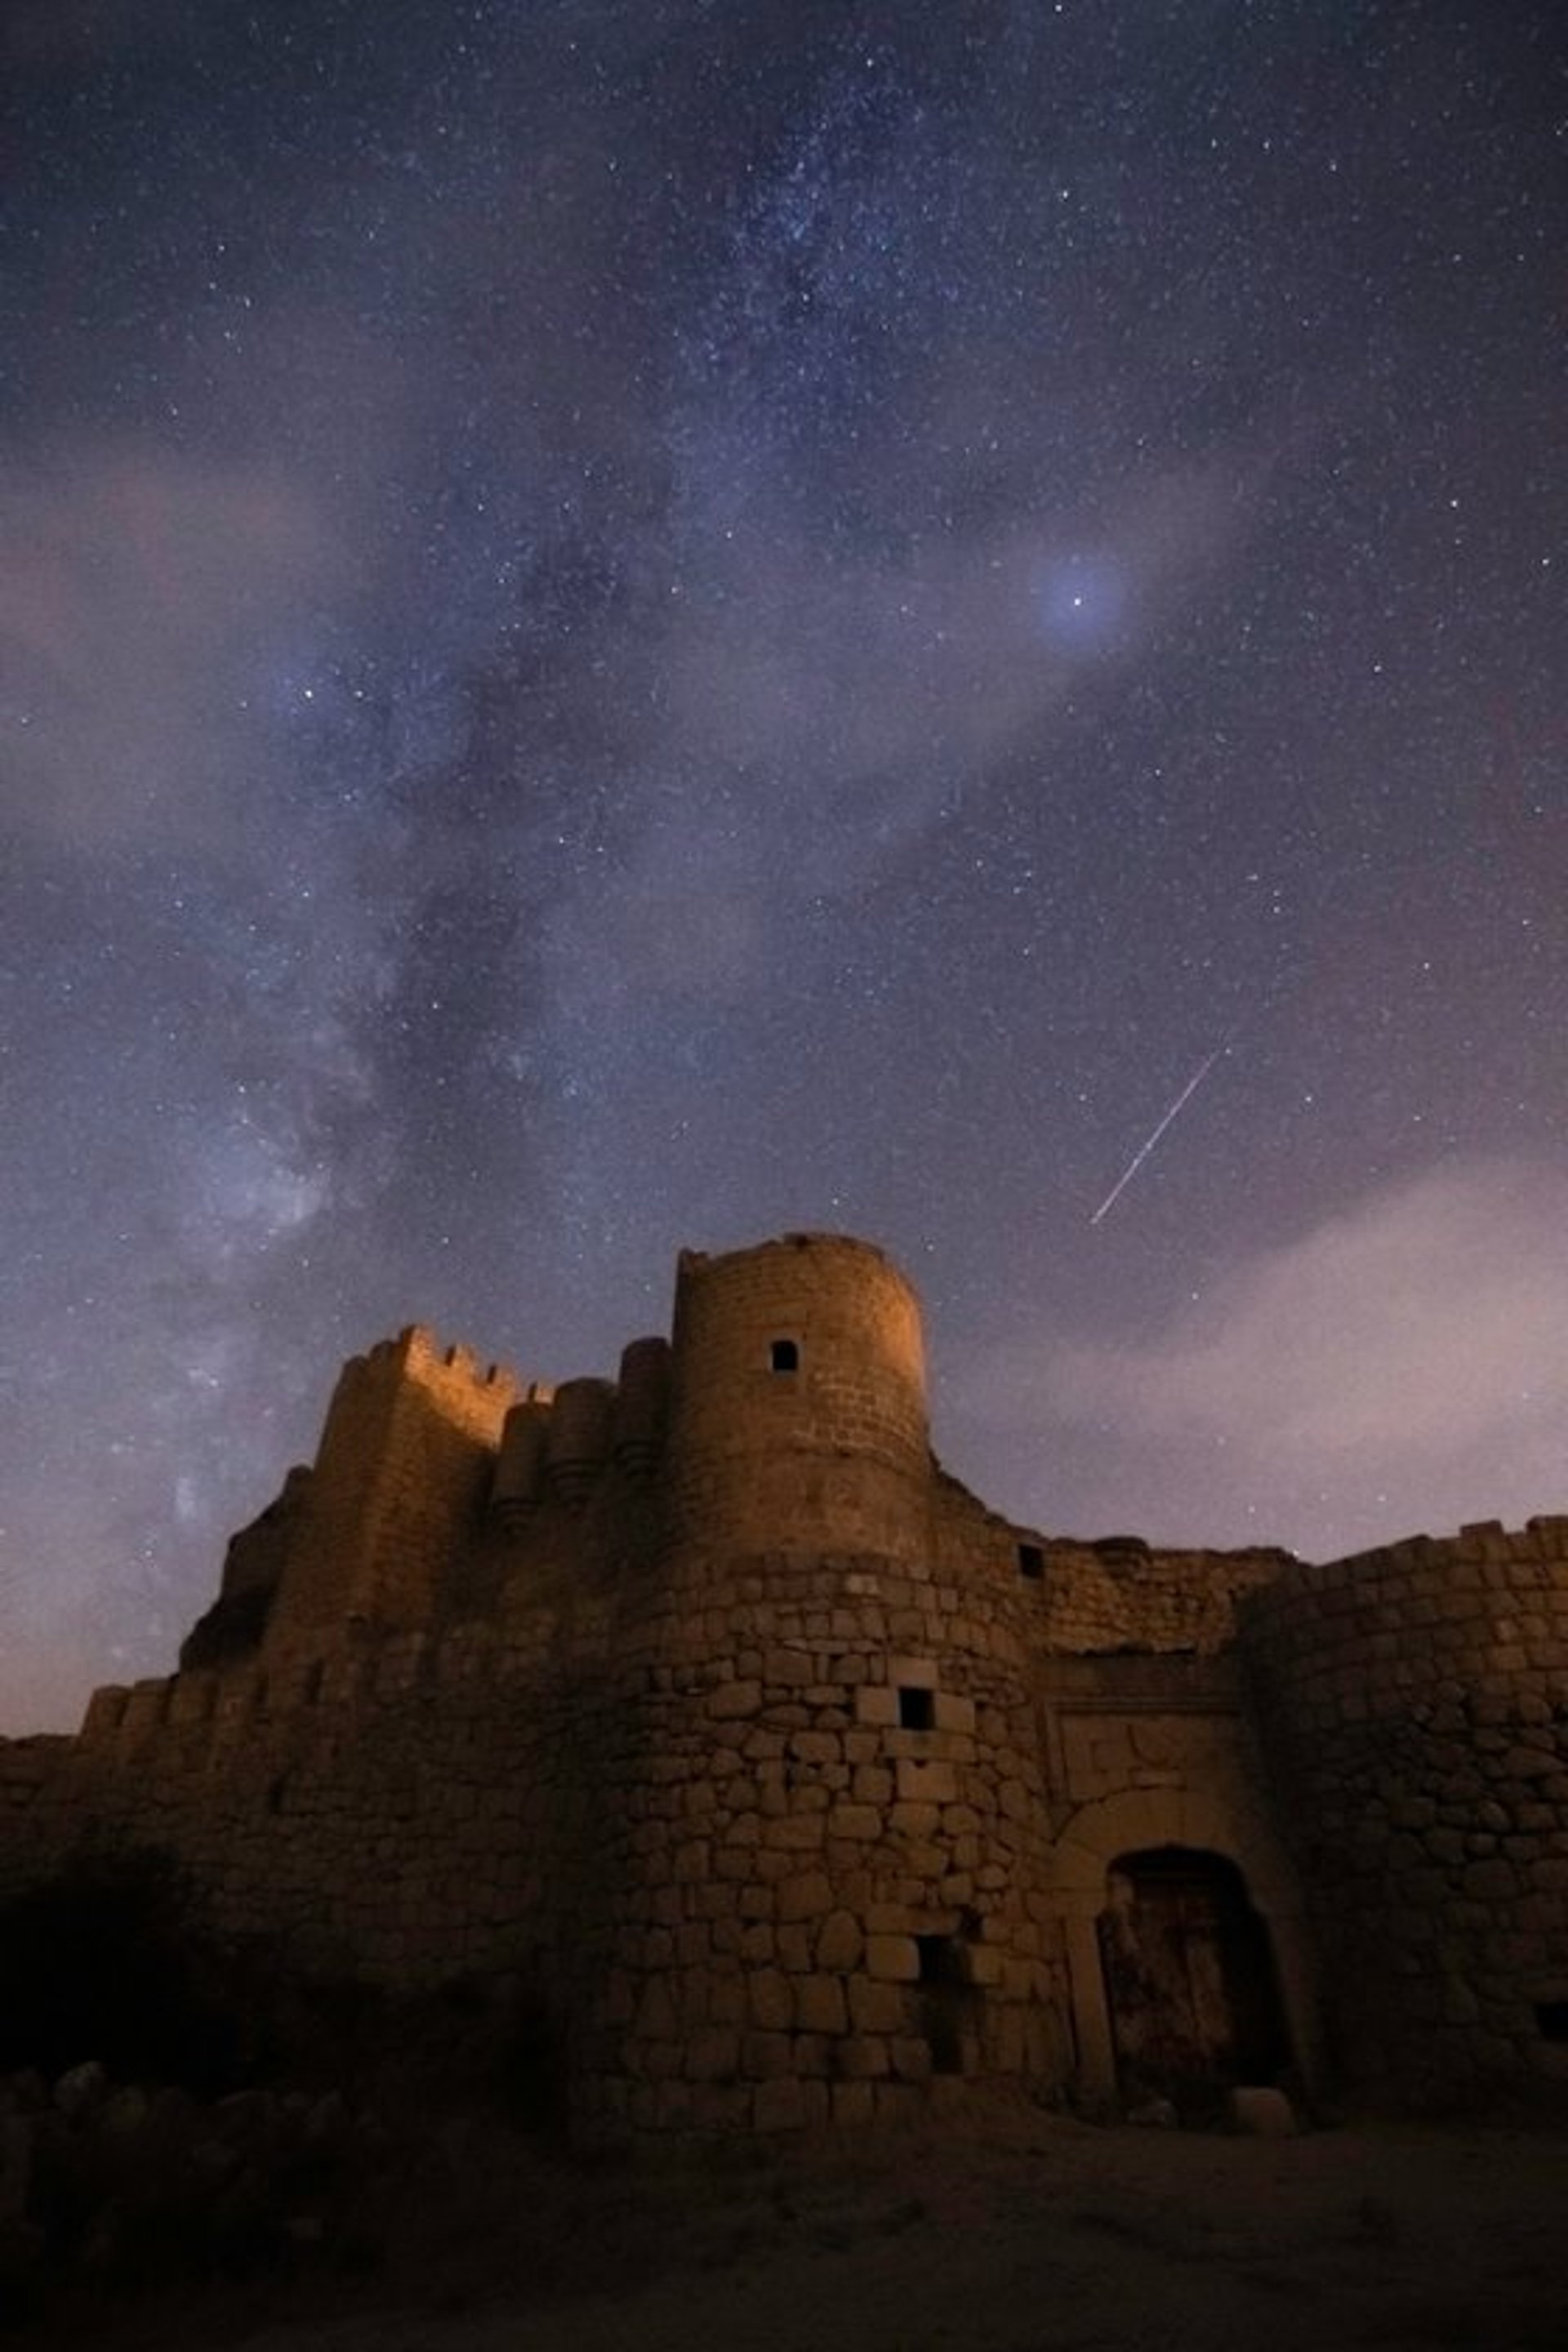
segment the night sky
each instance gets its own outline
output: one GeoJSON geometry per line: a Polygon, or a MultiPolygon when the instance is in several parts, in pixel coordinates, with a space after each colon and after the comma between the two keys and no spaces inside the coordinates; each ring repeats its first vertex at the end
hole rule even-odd
{"type": "Polygon", "coordinates": [[[68,1726],[92,1684],[160,1672],[215,1589],[224,1540],[310,1452],[340,1360],[416,1318],[543,1380],[612,1370],[624,1339],[668,1325],[675,1253],[827,1227],[880,1241],[924,1295],[939,1451],[990,1503],[1048,1531],[1288,1545],[1318,1558],[1463,1519],[1568,1508],[1568,29],[1558,8],[1491,0],[945,0],[872,8],[846,0],[8,0],[0,60],[0,1727],[68,1726]]]}

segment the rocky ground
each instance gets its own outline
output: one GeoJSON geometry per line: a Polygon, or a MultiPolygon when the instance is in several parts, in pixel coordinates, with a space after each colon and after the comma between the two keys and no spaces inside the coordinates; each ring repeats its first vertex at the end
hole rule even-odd
{"type": "Polygon", "coordinates": [[[1568,2341],[1568,2139],[1545,2133],[1341,2127],[1276,2140],[1079,2124],[1014,2112],[985,2129],[887,2143],[749,2147],[653,2163],[575,2165],[482,2112],[387,2120],[336,2097],[247,2093],[205,2104],[91,2079],[66,2089],[35,2081],[7,2085],[12,2315],[24,2332],[53,2344],[298,2352],[1061,2352],[1080,2347],[1325,2352],[1325,2347],[1476,2347],[1476,2352],[1559,2352],[1568,2341]],[[25,2141],[33,2173],[19,2201],[15,2158],[25,2141]]]}

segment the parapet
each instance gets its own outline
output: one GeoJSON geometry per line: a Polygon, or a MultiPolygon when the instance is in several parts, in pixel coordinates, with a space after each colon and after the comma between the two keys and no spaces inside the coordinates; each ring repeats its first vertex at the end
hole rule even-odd
{"type": "Polygon", "coordinates": [[[490,1360],[463,1342],[445,1343],[435,1328],[416,1323],[403,1328],[396,1336],[378,1342],[343,1365],[338,1386],[356,1386],[368,1380],[384,1381],[388,1374],[405,1374],[427,1384],[508,1396],[521,1392],[521,1384],[511,1368],[490,1360]]]}

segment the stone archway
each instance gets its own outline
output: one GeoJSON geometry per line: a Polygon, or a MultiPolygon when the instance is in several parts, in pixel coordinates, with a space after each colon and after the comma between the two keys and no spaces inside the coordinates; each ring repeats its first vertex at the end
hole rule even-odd
{"type": "Polygon", "coordinates": [[[1184,2123],[1220,2121],[1228,2090],[1241,2084],[1274,2084],[1290,2066],[1292,2055],[1267,1924],[1251,1904],[1242,1871],[1223,1854],[1169,1844],[1118,1856],[1110,1867],[1097,1927],[1119,2098],[1127,2113],[1155,2100],[1168,2101],[1184,2123]]]}
{"type": "Polygon", "coordinates": [[[1100,1920],[1107,1906],[1108,1878],[1121,1858],[1171,1848],[1206,1853],[1234,1867],[1240,1875],[1252,1911],[1267,1926],[1279,2005],[1295,2068],[1309,2089],[1318,2074],[1316,2023],[1300,1898],[1292,1873],[1270,1826],[1255,1805],[1212,1788],[1128,1790],[1079,1807],[1064,1825],[1053,1854],[1054,1906],[1060,1919],[1068,1961],[1076,2058],[1074,2094],[1087,2112],[1106,2112],[1120,2106],[1117,2051],[1101,1951],[1100,1920]]]}

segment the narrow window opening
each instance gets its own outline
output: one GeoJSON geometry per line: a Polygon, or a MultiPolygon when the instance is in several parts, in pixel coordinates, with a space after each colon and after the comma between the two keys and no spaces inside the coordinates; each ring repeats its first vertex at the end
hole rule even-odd
{"type": "Polygon", "coordinates": [[[788,1339],[775,1339],[770,1344],[770,1367],[776,1373],[791,1373],[799,1370],[799,1347],[795,1340],[788,1339]]]}
{"type": "Polygon", "coordinates": [[[1044,1558],[1042,1547],[1032,1543],[1020,1542],[1017,1547],[1017,1562],[1020,1574],[1029,1580],[1042,1580],[1044,1574],[1044,1558]]]}
{"type": "Polygon", "coordinates": [[[1568,2042],[1568,2000],[1543,2002],[1536,2005],[1535,2011],[1538,2031],[1542,2039],[1554,2042],[1568,2042]]]}
{"type": "Polygon", "coordinates": [[[925,1935],[915,1937],[919,1966],[919,1982],[929,1985],[962,1985],[963,1979],[956,1938],[943,1935],[925,1935]]]}
{"type": "Polygon", "coordinates": [[[966,1989],[958,1941],[948,1936],[916,1937],[922,2025],[934,2074],[954,2074],[963,2073],[962,2023],[964,2012],[966,1989]]]}
{"type": "Polygon", "coordinates": [[[918,1731],[931,1730],[934,1726],[934,1693],[925,1687],[898,1686],[898,1720],[900,1728],[918,1731]]]}
{"type": "Polygon", "coordinates": [[[308,1706],[314,1706],[320,1702],[323,1686],[325,1667],[323,1661],[315,1661],[310,1667],[307,1674],[303,1694],[304,1703],[308,1706]]]}
{"type": "Polygon", "coordinates": [[[286,1776],[272,1780],[268,1786],[266,1796],[266,1808],[269,1814],[277,1815],[284,1811],[287,1798],[288,1783],[286,1776]]]}

